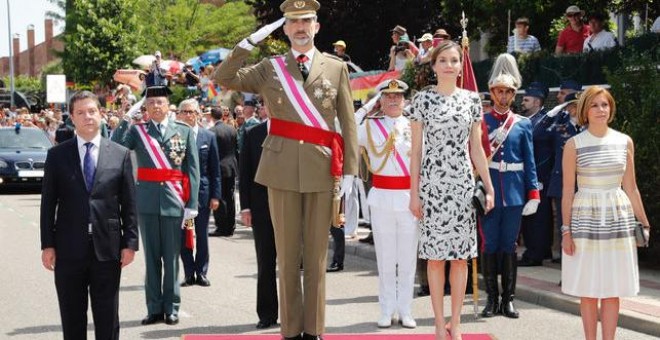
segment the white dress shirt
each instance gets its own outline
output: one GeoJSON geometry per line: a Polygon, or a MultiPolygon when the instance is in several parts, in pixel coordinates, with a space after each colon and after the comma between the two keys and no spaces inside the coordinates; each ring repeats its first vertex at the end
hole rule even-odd
{"type": "Polygon", "coordinates": [[[76,136],[77,140],[78,150],[80,158],[80,165],[83,175],[84,173],[84,158],[87,151],[87,147],[83,144],[90,142],[94,145],[91,148],[91,155],[95,168],[97,167],[99,154],[101,136],[99,132],[91,141],[87,141],[78,135],[76,136]]]}

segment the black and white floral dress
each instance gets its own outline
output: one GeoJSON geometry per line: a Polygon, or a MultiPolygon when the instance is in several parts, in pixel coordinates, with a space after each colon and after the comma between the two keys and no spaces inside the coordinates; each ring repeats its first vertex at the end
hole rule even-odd
{"type": "Polygon", "coordinates": [[[478,94],[457,88],[452,95],[445,96],[438,93],[433,88],[418,92],[412,99],[410,120],[423,122],[423,145],[420,180],[420,195],[423,211],[423,218],[420,222],[419,257],[424,259],[441,260],[467,259],[478,256],[476,223],[474,209],[471,201],[473,193],[474,181],[468,143],[472,124],[482,120],[482,110],[478,94]]]}

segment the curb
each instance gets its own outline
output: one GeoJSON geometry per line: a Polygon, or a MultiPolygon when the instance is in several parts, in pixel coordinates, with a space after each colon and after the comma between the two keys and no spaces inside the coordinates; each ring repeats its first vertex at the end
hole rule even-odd
{"type": "MultiPolygon", "coordinates": [[[[579,306],[579,299],[574,297],[568,296],[561,293],[557,284],[551,282],[538,280],[533,278],[521,275],[519,271],[518,276],[518,284],[516,288],[516,298],[522,301],[534,304],[555,310],[575,315],[580,317],[579,306]]],[[[624,328],[656,337],[660,338],[660,323],[658,319],[650,316],[626,309],[620,309],[618,327],[624,328]]],[[[359,243],[357,240],[346,240],[345,249],[345,254],[376,261],[375,249],[372,245],[359,243]]],[[[481,276],[479,279],[479,289],[483,290],[484,287],[481,276]]],[[[333,241],[330,237],[329,244],[329,248],[332,252],[333,246],[333,241]]]]}

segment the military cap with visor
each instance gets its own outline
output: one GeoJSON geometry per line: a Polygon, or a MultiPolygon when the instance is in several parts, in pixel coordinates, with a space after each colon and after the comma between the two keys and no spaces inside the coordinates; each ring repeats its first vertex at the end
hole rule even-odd
{"type": "Polygon", "coordinates": [[[377,86],[376,90],[384,94],[389,93],[397,93],[404,94],[408,90],[408,86],[405,82],[395,79],[390,80],[386,80],[382,82],[377,86]]]}
{"type": "Polygon", "coordinates": [[[317,12],[320,7],[320,3],[315,0],[285,0],[280,6],[280,10],[284,13],[284,17],[288,19],[299,19],[312,18],[317,16],[316,12],[317,12]]]}

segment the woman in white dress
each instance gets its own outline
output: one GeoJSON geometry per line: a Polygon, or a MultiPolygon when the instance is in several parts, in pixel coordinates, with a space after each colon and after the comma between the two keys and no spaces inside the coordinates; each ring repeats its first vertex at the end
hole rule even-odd
{"type": "Polygon", "coordinates": [[[562,259],[562,293],[580,297],[580,307],[585,339],[596,340],[598,320],[602,322],[602,340],[614,339],[618,320],[620,297],[635,296],[639,291],[639,277],[635,236],[636,217],[648,232],[649,224],[636,183],[634,165],[634,145],[630,137],[608,127],[615,113],[615,102],[608,91],[595,85],[587,89],[580,97],[578,104],[578,125],[588,125],[588,129],[567,141],[563,154],[562,245],[564,255],[562,259]],[[578,191],[575,192],[576,176],[578,191]]]}

